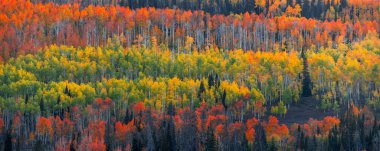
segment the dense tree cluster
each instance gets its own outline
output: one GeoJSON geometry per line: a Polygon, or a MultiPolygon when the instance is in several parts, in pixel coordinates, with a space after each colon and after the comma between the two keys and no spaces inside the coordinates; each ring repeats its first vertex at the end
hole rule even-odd
{"type": "MultiPolygon", "coordinates": [[[[185,107],[183,108],[170,105],[166,111],[155,110],[141,102],[134,104],[124,109],[122,115],[115,112],[116,103],[108,98],[98,98],[85,108],[81,109],[77,106],[73,106],[64,112],[64,116],[38,116],[38,118],[30,118],[31,114],[16,112],[11,118],[0,118],[1,128],[5,132],[3,149],[8,150],[16,149],[23,150],[27,149],[40,150],[168,150],[295,150],[367,150],[379,150],[380,128],[374,114],[365,107],[360,110],[352,105],[349,110],[341,120],[335,117],[326,117],[321,120],[311,119],[303,124],[294,124],[289,127],[279,123],[276,117],[271,116],[267,119],[258,120],[248,112],[241,115],[245,118],[240,118],[239,106],[245,108],[244,104],[235,103],[232,110],[225,111],[221,103],[210,106],[203,102],[198,108],[185,107]]],[[[4,114],[10,110],[3,109],[4,114]]]]}
{"type": "MultiPolygon", "coordinates": [[[[18,110],[31,110],[37,113],[38,103],[43,99],[46,106],[62,109],[79,103],[83,108],[95,98],[100,97],[104,98],[108,97],[117,103],[118,109],[124,108],[132,103],[142,101],[159,110],[170,103],[181,106],[198,106],[203,100],[213,105],[222,102],[226,107],[234,102],[243,101],[249,104],[251,109],[258,103],[262,105],[275,103],[281,100],[287,104],[298,101],[301,90],[301,79],[302,63],[296,52],[288,54],[284,52],[273,53],[265,52],[244,52],[240,50],[232,51],[210,50],[198,52],[180,53],[158,48],[154,48],[134,47],[125,49],[119,46],[117,42],[106,47],[88,47],[81,49],[63,46],[52,46],[34,55],[21,56],[16,59],[10,59],[6,64],[0,65],[0,92],[0,98],[14,105],[7,104],[2,107],[10,108],[14,107],[18,110]],[[15,99],[21,99],[21,104],[16,103],[15,99]],[[56,104],[57,100],[61,103],[56,104]]],[[[256,108],[258,115],[263,114],[263,109],[256,108]]],[[[45,114],[52,115],[55,110],[51,110],[45,114]]]]}
{"type": "Polygon", "coordinates": [[[183,52],[169,51],[166,47],[137,45],[130,48],[123,48],[117,38],[109,40],[109,44],[104,47],[95,47],[77,48],[65,46],[50,46],[34,55],[29,54],[13,58],[0,65],[0,107],[2,114],[0,125],[6,145],[8,137],[15,141],[3,147],[36,148],[63,150],[71,148],[81,150],[87,148],[99,149],[162,150],[229,150],[292,149],[296,148],[322,150],[344,147],[353,150],[360,148],[376,148],[378,136],[376,121],[370,110],[377,110],[379,102],[378,87],[380,74],[377,70],[379,63],[379,40],[375,34],[369,34],[365,40],[352,46],[341,44],[336,48],[323,48],[319,51],[308,51],[307,57],[313,92],[324,102],[321,107],[327,110],[331,108],[349,110],[348,114],[355,114],[355,116],[327,117],[320,121],[311,120],[304,125],[288,127],[280,124],[276,117],[268,115],[285,115],[292,102],[297,102],[301,96],[303,64],[300,52],[245,52],[241,50],[225,51],[214,48],[202,51],[183,52]],[[359,134],[352,138],[358,140],[346,140],[345,135],[359,134]],[[360,112],[355,106],[365,106],[360,112]],[[338,106],[346,103],[348,107],[338,106]],[[346,144],[354,141],[357,144],[346,144]],[[367,101],[361,102],[364,97],[367,101]]]}
{"type": "MultiPolygon", "coordinates": [[[[34,4],[27,0],[2,0],[0,4],[0,56],[4,59],[27,53],[34,53],[41,48],[53,44],[63,44],[83,47],[89,45],[96,46],[106,44],[108,39],[114,36],[120,37],[123,46],[130,46],[134,44],[145,45],[164,44],[178,51],[194,51],[216,46],[223,49],[234,49],[272,51],[276,50],[283,51],[300,51],[312,45],[319,47],[331,45],[335,46],[339,43],[343,42],[347,43],[362,40],[369,31],[380,32],[378,8],[368,12],[361,8],[353,15],[331,20],[317,20],[312,18],[308,19],[300,16],[300,9],[299,5],[287,9],[284,13],[268,15],[251,13],[224,15],[217,14],[213,15],[200,10],[189,11],[177,9],[166,9],[146,8],[133,9],[113,5],[99,6],[91,5],[84,7],[78,3],[58,5],[51,3],[40,3],[34,4]],[[151,43],[153,38],[155,43],[151,43]]],[[[356,7],[351,7],[356,11],[356,7]]]]}
{"type": "Polygon", "coordinates": [[[380,150],[380,127],[377,113],[380,108],[380,5],[374,5],[375,0],[159,0],[0,0],[0,150],[115,150],[152,151],[235,150],[239,151],[258,150],[349,150],[380,150]],[[278,119],[285,119],[293,107],[306,100],[316,100],[315,107],[308,107],[317,111],[328,111],[337,115],[293,123],[282,122],[278,119]]]}
{"type": "Polygon", "coordinates": [[[363,106],[365,103],[371,106],[376,110],[380,109],[379,102],[380,82],[379,78],[380,74],[380,57],[379,44],[380,42],[376,35],[369,35],[366,39],[359,43],[352,46],[340,45],[335,49],[328,48],[319,50],[318,52],[312,50],[309,55],[308,60],[311,78],[313,82],[313,93],[317,95],[323,102],[323,108],[334,108],[339,111],[339,105],[344,105],[348,106],[352,103],[363,106]]]}
{"type": "Polygon", "coordinates": [[[351,19],[359,19],[354,17],[359,13],[364,15],[374,13],[370,11],[376,11],[377,6],[372,4],[376,3],[376,0],[209,0],[205,1],[199,0],[146,0],[142,1],[128,0],[30,0],[34,3],[47,3],[51,2],[59,4],[74,3],[78,3],[83,6],[94,5],[98,5],[103,6],[107,5],[120,6],[126,6],[130,8],[141,8],[145,7],[166,8],[177,8],[185,10],[202,10],[211,14],[223,14],[228,15],[231,13],[236,13],[236,14],[248,12],[250,13],[278,15],[282,12],[289,11],[296,7],[301,15],[308,18],[313,18],[321,20],[328,19],[334,19],[348,17],[351,19]],[[299,10],[302,8],[303,11],[299,10]]]}

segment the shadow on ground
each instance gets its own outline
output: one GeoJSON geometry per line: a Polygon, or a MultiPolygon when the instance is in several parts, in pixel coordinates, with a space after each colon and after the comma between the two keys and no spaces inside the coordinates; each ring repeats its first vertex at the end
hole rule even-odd
{"type": "Polygon", "coordinates": [[[293,123],[297,123],[302,124],[308,122],[310,118],[320,120],[327,116],[336,116],[336,114],[331,110],[323,111],[325,110],[319,109],[317,108],[321,106],[320,103],[321,101],[315,99],[315,97],[304,97],[297,103],[293,103],[288,110],[286,115],[284,116],[279,116],[278,118],[281,124],[285,124],[289,126],[293,124],[293,123]]]}

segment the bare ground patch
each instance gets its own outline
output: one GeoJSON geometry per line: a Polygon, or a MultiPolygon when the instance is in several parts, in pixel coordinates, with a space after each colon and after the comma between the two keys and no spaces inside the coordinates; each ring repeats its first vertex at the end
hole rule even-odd
{"type": "Polygon", "coordinates": [[[329,110],[325,111],[317,108],[320,107],[321,101],[317,100],[313,97],[303,97],[298,103],[294,103],[288,108],[287,113],[285,116],[279,116],[278,118],[281,124],[292,125],[293,123],[297,123],[302,124],[308,122],[310,118],[320,120],[327,116],[334,116],[338,115],[331,110],[329,110]]]}

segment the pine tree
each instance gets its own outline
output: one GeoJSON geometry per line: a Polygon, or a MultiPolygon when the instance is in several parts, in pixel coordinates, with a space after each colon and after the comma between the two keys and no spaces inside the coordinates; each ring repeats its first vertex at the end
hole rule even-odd
{"type": "Polygon", "coordinates": [[[301,134],[301,129],[300,125],[298,125],[296,139],[295,147],[297,150],[300,149],[301,145],[301,139],[302,141],[301,134]]]}
{"type": "Polygon", "coordinates": [[[69,89],[68,88],[67,84],[65,88],[64,94],[68,95],[69,97],[73,97],[72,96],[69,89]]]}
{"type": "Polygon", "coordinates": [[[171,101],[168,106],[167,113],[168,115],[173,116],[175,115],[175,107],[171,101]]]}
{"type": "Polygon", "coordinates": [[[218,88],[219,88],[220,84],[220,80],[218,74],[216,74],[215,77],[215,87],[218,88]]]}
{"type": "Polygon", "coordinates": [[[142,151],[142,146],[140,141],[137,135],[138,134],[134,134],[133,136],[132,145],[132,151],[142,151]]]}
{"type": "Polygon", "coordinates": [[[12,151],[13,149],[12,140],[12,136],[10,130],[8,130],[6,135],[5,144],[4,143],[5,147],[4,145],[4,151],[12,151]]]}
{"type": "Polygon", "coordinates": [[[203,81],[201,81],[198,93],[198,98],[200,101],[204,101],[202,99],[202,96],[205,91],[205,87],[203,81]]]}
{"type": "Polygon", "coordinates": [[[269,150],[270,151],[277,151],[277,147],[276,146],[274,137],[272,137],[272,139],[270,143],[269,150]]]}
{"type": "MultiPolygon", "coordinates": [[[[60,108],[54,111],[54,117],[58,116],[62,121],[64,118],[64,113],[63,109],[60,108]]],[[[61,101],[60,102],[60,97],[58,97],[57,104],[58,106],[59,104],[61,101]]]]}
{"type": "Polygon", "coordinates": [[[172,118],[171,117],[168,123],[166,136],[168,144],[168,150],[166,151],[175,151],[176,149],[175,131],[175,127],[174,122],[172,118]]]}
{"type": "Polygon", "coordinates": [[[318,146],[318,142],[316,136],[317,135],[313,135],[313,139],[311,143],[310,149],[308,150],[317,150],[318,146]]]}
{"type": "Polygon", "coordinates": [[[300,135],[300,149],[302,150],[306,150],[306,147],[305,144],[306,146],[305,141],[305,136],[303,130],[300,135]]]}
{"type": "Polygon", "coordinates": [[[224,90],[221,101],[222,101],[223,107],[224,105],[225,110],[227,110],[226,97],[226,90],[224,90]]]}
{"type": "Polygon", "coordinates": [[[112,130],[110,122],[107,122],[106,128],[105,139],[106,151],[112,151],[113,149],[113,144],[112,142],[114,141],[111,141],[115,139],[113,137],[112,139],[112,134],[111,136],[112,130]]]}
{"type": "Polygon", "coordinates": [[[255,128],[255,132],[256,132],[254,145],[255,151],[260,151],[267,150],[268,145],[267,147],[266,135],[263,127],[260,122],[255,128]]]}
{"type": "Polygon", "coordinates": [[[29,98],[29,96],[27,95],[25,95],[25,104],[28,104],[29,98]]]}
{"type": "Polygon", "coordinates": [[[42,97],[39,103],[40,110],[41,114],[41,116],[46,116],[45,113],[45,105],[43,100],[42,97]]]}
{"type": "Polygon", "coordinates": [[[70,145],[70,151],[75,151],[76,150],[74,145],[76,137],[74,132],[72,135],[72,137],[70,145]]]}
{"type": "Polygon", "coordinates": [[[175,126],[172,118],[168,118],[170,119],[164,121],[162,125],[165,127],[162,130],[161,141],[161,145],[159,150],[164,151],[172,151],[176,150],[175,133],[175,126]]]}
{"type": "Polygon", "coordinates": [[[37,140],[34,146],[33,147],[33,151],[43,151],[44,149],[43,144],[41,140],[37,140]]]}
{"type": "Polygon", "coordinates": [[[312,83],[311,82],[310,74],[308,70],[309,68],[308,69],[308,64],[307,57],[305,53],[306,53],[304,49],[305,49],[307,48],[303,48],[301,56],[302,56],[304,68],[303,69],[302,75],[303,73],[302,88],[302,95],[303,97],[307,97],[312,95],[311,88],[312,83]]]}
{"type": "Polygon", "coordinates": [[[127,107],[125,115],[124,120],[123,119],[124,124],[128,124],[131,120],[132,122],[133,116],[132,111],[131,113],[127,107]]]}
{"type": "Polygon", "coordinates": [[[210,90],[211,88],[211,87],[215,85],[214,77],[210,74],[209,73],[208,80],[208,86],[210,90]]]}
{"type": "Polygon", "coordinates": [[[206,149],[204,150],[209,151],[217,151],[217,144],[214,134],[213,130],[210,128],[209,127],[207,134],[206,143],[206,147],[205,145],[206,149]]]}
{"type": "Polygon", "coordinates": [[[308,150],[308,142],[309,144],[308,140],[309,141],[307,136],[306,136],[303,143],[304,149],[306,151],[308,150]]]}

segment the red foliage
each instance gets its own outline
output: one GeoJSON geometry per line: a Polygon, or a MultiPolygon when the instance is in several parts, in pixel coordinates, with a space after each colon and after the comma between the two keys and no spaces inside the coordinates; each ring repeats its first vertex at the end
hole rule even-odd
{"type": "Polygon", "coordinates": [[[228,127],[229,127],[228,131],[229,135],[230,136],[232,137],[236,135],[244,135],[243,123],[241,122],[237,122],[239,121],[232,123],[230,123],[228,127]]]}
{"type": "Polygon", "coordinates": [[[206,130],[205,129],[204,125],[203,125],[207,117],[207,108],[208,108],[205,102],[202,102],[201,106],[196,109],[195,114],[196,112],[197,128],[200,131],[206,130]]]}
{"type": "Polygon", "coordinates": [[[46,135],[51,137],[52,139],[53,135],[53,130],[52,123],[49,119],[44,117],[40,117],[38,120],[38,122],[36,126],[37,128],[37,132],[41,135],[46,135]]]}
{"type": "Polygon", "coordinates": [[[267,135],[267,138],[268,140],[274,137],[275,139],[279,139],[287,137],[289,134],[289,130],[285,124],[279,125],[279,122],[277,118],[273,116],[270,116],[268,122],[263,122],[264,128],[267,135]]]}
{"type": "Polygon", "coordinates": [[[253,144],[255,136],[255,129],[254,128],[250,128],[248,129],[247,129],[246,133],[245,131],[246,139],[247,139],[249,143],[253,144]]]}
{"type": "Polygon", "coordinates": [[[335,117],[328,116],[324,118],[321,124],[321,128],[322,132],[326,133],[331,130],[334,126],[339,126],[340,122],[340,120],[339,119],[335,117]]]}
{"type": "Polygon", "coordinates": [[[4,131],[3,130],[4,124],[3,118],[0,118],[0,132],[4,131]]]}
{"type": "Polygon", "coordinates": [[[55,129],[56,133],[58,137],[64,136],[71,133],[74,128],[74,122],[70,120],[70,117],[68,113],[66,111],[65,113],[65,117],[62,121],[57,115],[54,119],[51,119],[51,121],[54,121],[55,129]]]}
{"type": "Polygon", "coordinates": [[[91,121],[88,126],[88,128],[93,137],[92,136],[93,140],[103,140],[104,138],[105,133],[106,123],[105,121],[91,121]]]}
{"type": "Polygon", "coordinates": [[[138,114],[145,111],[146,107],[145,109],[145,106],[143,102],[138,102],[140,103],[135,103],[137,104],[133,105],[133,110],[134,114],[138,114]]]}
{"type": "Polygon", "coordinates": [[[115,136],[116,140],[120,141],[121,142],[125,142],[127,140],[128,136],[132,136],[127,134],[129,134],[133,133],[134,129],[135,131],[135,126],[133,125],[134,121],[132,119],[132,121],[127,124],[128,125],[121,123],[123,122],[117,122],[115,125],[115,136]]]}

